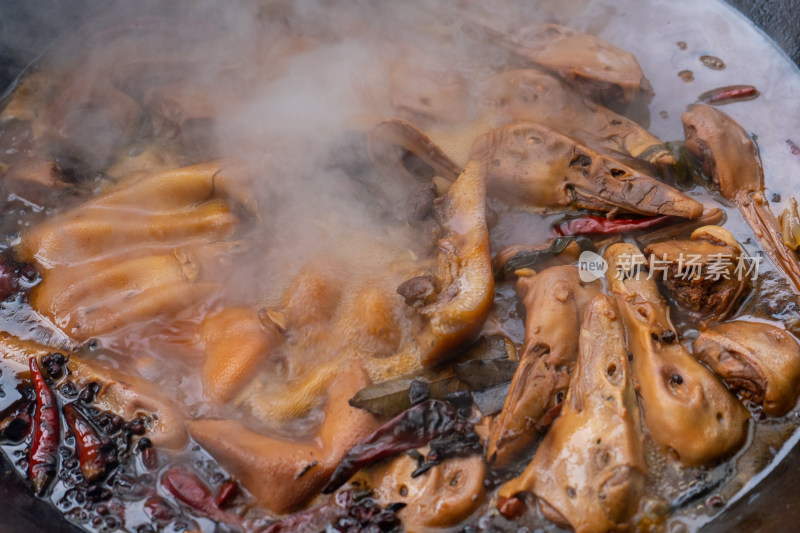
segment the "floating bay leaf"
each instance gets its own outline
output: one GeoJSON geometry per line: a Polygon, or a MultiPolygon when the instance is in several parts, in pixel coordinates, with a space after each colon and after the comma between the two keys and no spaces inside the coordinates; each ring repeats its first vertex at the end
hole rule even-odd
{"type": "Polygon", "coordinates": [[[417,392],[419,383],[411,391],[414,381],[426,383],[428,390],[428,398],[443,400],[449,395],[458,391],[469,391],[476,392],[510,382],[517,365],[515,344],[502,335],[483,336],[472,345],[455,358],[456,363],[449,368],[445,368],[438,371],[427,370],[385,381],[361,389],[349,402],[351,406],[362,409],[381,417],[393,417],[411,406],[410,392],[417,392]]]}
{"type": "Polygon", "coordinates": [[[588,238],[581,236],[567,236],[553,239],[548,245],[540,248],[523,251],[516,254],[503,265],[495,275],[500,279],[504,279],[511,276],[516,270],[527,268],[532,268],[538,264],[554,258],[564,251],[570,243],[575,242],[579,245],[582,251],[589,250],[593,250],[594,246],[588,238]]]}
{"type": "Polygon", "coordinates": [[[427,383],[429,388],[429,398],[436,399],[443,399],[449,394],[465,387],[453,374],[438,375],[430,372],[409,375],[372,385],[360,390],[349,402],[351,406],[362,409],[381,417],[393,417],[411,406],[411,401],[409,397],[409,389],[414,381],[421,381],[427,383]]]}
{"type": "Polygon", "coordinates": [[[505,359],[492,359],[488,360],[473,360],[458,364],[453,367],[454,374],[474,392],[486,390],[507,383],[511,381],[518,366],[518,362],[505,359]]]}

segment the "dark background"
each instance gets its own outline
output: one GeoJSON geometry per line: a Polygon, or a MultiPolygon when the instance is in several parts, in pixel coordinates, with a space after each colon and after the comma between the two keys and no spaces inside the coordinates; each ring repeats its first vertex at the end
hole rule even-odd
{"type": "Polygon", "coordinates": [[[775,41],[789,56],[796,64],[800,65],[800,0],[726,0],[732,5],[738,9],[751,19],[775,41]]]}
{"type": "MultiPolygon", "coordinates": [[[[0,94],[6,88],[26,65],[35,59],[63,32],[72,28],[81,20],[112,0],[0,0],[0,94]]],[[[781,466],[745,498],[730,507],[714,523],[703,529],[703,533],[721,533],[735,530],[742,531],[778,532],[796,530],[800,520],[800,448],[795,446],[781,466]]],[[[65,523],[55,509],[36,500],[27,484],[17,477],[5,457],[0,454],[0,533],[77,532],[75,528],[65,523]]],[[[728,0],[774,39],[796,64],[800,64],[800,0],[728,0]]]]}

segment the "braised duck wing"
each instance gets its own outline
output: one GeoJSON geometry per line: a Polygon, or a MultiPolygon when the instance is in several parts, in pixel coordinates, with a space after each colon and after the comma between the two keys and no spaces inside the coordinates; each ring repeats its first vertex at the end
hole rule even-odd
{"type": "Polygon", "coordinates": [[[387,119],[375,126],[368,136],[368,147],[370,156],[376,168],[385,176],[395,176],[408,179],[412,183],[418,181],[427,181],[437,175],[453,182],[461,172],[461,167],[457,164],[435,143],[424,133],[411,123],[401,119],[387,119]]]}
{"type": "Polygon", "coordinates": [[[588,305],[580,332],[580,352],[562,411],[544,438],[533,459],[522,475],[500,487],[499,496],[509,498],[521,492],[533,492],[539,500],[543,514],[560,525],[585,533],[615,530],[627,523],[635,511],[644,488],[645,468],[639,410],[629,366],[622,322],[613,300],[606,295],[598,295],[588,305]]]}
{"type": "Polygon", "coordinates": [[[800,294],[800,264],[795,253],[783,243],[781,225],[772,212],[764,195],[764,178],[757,147],[743,128],[730,117],[712,106],[696,104],[682,115],[686,145],[689,152],[702,161],[704,170],[718,187],[721,195],[738,206],[754,233],[764,251],[789,282],[795,292],[800,294]]]}
{"type": "Polygon", "coordinates": [[[636,246],[626,243],[610,245],[604,255],[608,262],[607,283],[617,302],[626,330],[629,349],[633,356],[632,370],[636,381],[646,429],[656,443],[673,452],[682,463],[689,465],[700,465],[730,455],[741,445],[745,437],[749,413],[712,372],[693,358],[682,345],[670,320],[667,305],[645,267],[645,258],[636,246]]]}
{"type": "Polygon", "coordinates": [[[748,277],[740,274],[736,269],[744,265],[741,247],[727,230],[718,226],[705,226],[694,230],[689,240],[671,240],[651,244],[645,248],[645,254],[650,257],[650,265],[658,265],[662,270],[658,273],[653,268],[653,277],[662,281],[673,299],[696,315],[698,319],[705,323],[713,323],[725,319],[735,308],[749,283],[748,277]]]}
{"type": "Polygon", "coordinates": [[[491,308],[494,295],[494,283],[486,217],[485,194],[486,172],[479,162],[471,162],[452,185],[443,199],[436,207],[436,216],[446,235],[438,242],[439,250],[435,272],[408,280],[397,290],[403,295],[410,284],[421,282],[431,282],[431,293],[417,306],[414,296],[406,297],[406,302],[415,309],[424,322],[424,327],[418,337],[421,363],[426,366],[434,365],[452,354],[454,349],[476,338],[491,308]]]}
{"type": "Polygon", "coordinates": [[[489,80],[484,97],[484,104],[493,113],[496,126],[519,121],[534,121],[572,137],[577,138],[602,151],[624,153],[636,158],[644,154],[649,162],[657,164],[672,164],[673,158],[663,147],[662,142],[637,123],[588,99],[551,74],[535,69],[518,69],[497,74],[489,80]]]}
{"type": "Polygon", "coordinates": [[[694,355],[723,378],[730,388],[752,402],[762,405],[765,413],[774,416],[783,416],[794,406],[800,393],[800,347],[795,339],[784,329],[766,323],[735,320],[714,325],[702,331],[693,344],[694,355]]]}
{"type": "Polygon", "coordinates": [[[518,122],[496,129],[477,139],[471,150],[471,159],[485,163],[488,173],[487,192],[512,207],[531,209],[588,209],[615,213],[620,212],[648,215],[670,215],[691,219],[699,217],[704,209],[701,204],[675,189],[649,176],[645,175],[562,134],[534,122],[518,122]]]}
{"type": "Polygon", "coordinates": [[[536,273],[530,270],[517,271],[518,278],[516,290],[526,309],[526,325],[525,341],[520,354],[520,364],[513,378],[501,412],[492,425],[486,456],[497,467],[505,467],[529,450],[541,431],[555,417],[565,396],[575,362],[578,356],[578,332],[584,311],[589,301],[602,290],[599,280],[587,283],[580,279],[577,266],[555,266],[536,273]]]}

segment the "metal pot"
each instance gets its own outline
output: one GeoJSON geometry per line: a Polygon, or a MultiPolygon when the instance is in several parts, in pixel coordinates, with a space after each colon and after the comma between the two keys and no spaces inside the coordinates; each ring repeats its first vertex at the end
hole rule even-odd
{"type": "MultiPolygon", "coordinates": [[[[101,0],[28,0],[24,2],[0,1],[0,95],[24,67],[32,61],[62,33],[73,27],[88,14],[109,2],[101,0]]],[[[702,529],[702,533],[715,533],[736,530],[768,533],[789,530],[792,523],[800,523],[800,503],[794,495],[800,494],[800,477],[795,473],[800,466],[800,435],[796,434],[790,441],[794,444],[771,472],[761,474],[751,481],[752,488],[702,529]]],[[[78,533],[78,529],[67,522],[57,510],[33,496],[29,486],[17,477],[7,459],[0,454],[0,500],[3,504],[0,532],[9,533],[40,531],[78,533]]],[[[800,64],[800,0],[727,0],[772,38],[796,64],[800,64]]]]}

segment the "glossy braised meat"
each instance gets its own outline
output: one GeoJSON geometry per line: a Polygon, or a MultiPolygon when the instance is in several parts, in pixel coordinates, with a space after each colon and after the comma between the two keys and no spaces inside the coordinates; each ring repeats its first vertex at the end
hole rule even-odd
{"type": "Polygon", "coordinates": [[[257,433],[237,420],[202,419],[188,421],[188,428],[193,438],[231,471],[254,496],[259,504],[276,513],[282,514],[298,510],[319,493],[348,450],[360,440],[377,428],[378,424],[371,414],[348,405],[348,399],[369,382],[368,377],[355,361],[349,368],[344,368],[341,375],[325,383],[331,392],[324,406],[324,419],[313,438],[304,443],[257,433]]]}
{"type": "MultiPolygon", "coordinates": [[[[460,97],[448,98],[446,93],[432,97],[426,83],[428,72],[413,72],[403,85],[404,100],[425,102],[424,107],[437,107],[436,102],[446,102],[449,110],[455,105],[461,105],[460,116],[448,111],[448,119],[431,123],[413,116],[409,118],[413,123],[400,119],[387,119],[370,133],[371,156],[377,166],[388,171],[403,165],[416,174],[434,172],[451,181],[458,175],[451,168],[465,166],[469,159],[469,150],[474,140],[496,128],[513,122],[532,121],[579,140],[591,147],[607,154],[638,158],[660,166],[671,165],[674,158],[660,141],[639,124],[596,103],[577,92],[552,74],[534,69],[520,69],[496,74],[485,81],[486,86],[475,104],[468,107],[460,97]],[[420,76],[421,84],[413,83],[420,76]],[[408,92],[417,95],[410,99],[408,92]]],[[[394,102],[399,112],[409,108],[394,102]]]]}
{"type": "Polygon", "coordinates": [[[615,298],[625,325],[629,350],[633,355],[632,369],[640,401],[645,428],[652,439],[685,465],[700,465],[729,456],[741,446],[746,436],[749,413],[710,370],[695,360],[682,345],[670,318],[667,304],[661,295],[654,279],[649,279],[644,256],[633,244],[619,243],[609,246],[604,255],[609,265],[606,277],[609,289],[615,298]]]}
{"type": "MultiPolygon", "coordinates": [[[[330,24],[331,34],[302,35],[309,21],[290,26],[288,15],[275,17],[277,34],[261,33],[252,49],[269,72],[257,72],[245,61],[212,66],[213,76],[183,56],[217,56],[215,34],[175,32],[172,48],[149,38],[154,21],[131,21],[106,55],[94,39],[90,51],[105,58],[89,76],[74,64],[64,83],[45,69],[26,79],[42,91],[36,99],[13,99],[0,115],[0,145],[19,132],[23,155],[0,162],[2,190],[52,200],[77,185],[59,157],[77,157],[102,190],[77,207],[64,209],[23,233],[13,251],[42,269],[42,280],[30,294],[30,305],[71,336],[65,346],[99,335],[113,347],[99,359],[119,358],[113,370],[91,360],[88,351],[73,351],[67,368],[76,385],[96,392],[94,407],[131,418],[144,415],[151,444],[170,449],[168,461],[183,462],[191,437],[234,477],[218,488],[242,483],[241,499],[227,511],[207,517],[270,530],[281,527],[276,515],[297,511],[318,498],[322,506],[336,507],[349,491],[365,487],[411,531],[465,526],[485,511],[499,472],[540,445],[524,473],[501,488],[500,497],[534,493],[544,516],[559,525],[586,532],[625,529],[639,506],[646,479],[640,405],[646,432],[666,454],[688,465],[706,465],[731,455],[745,439],[747,412],[716,377],[682,348],[663,299],[643,269],[624,267],[623,253],[639,251],[629,245],[610,245],[608,286],[617,300],[601,294],[602,281],[583,282],[574,264],[581,251],[609,243],[555,239],[541,246],[510,245],[490,260],[488,201],[516,209],[605,211],[608,223],[619,214],[682,217],[681,228],[723,216],[654,177],[674,156],[641,125],[613,111],[648,103],[653,93],[634,56],[600,39],[549,23],[502,32],[482,22],[430,20],[436,31],[472,50],[477,27],[503,58],[501,64],[448,64],[444,56],[409,47],[379,52],[386,81],[358,69],[356,96],[358,117],[342,117],[353,109],[316,109],[304,93],[291,95],[315,112],[330,111],[364,145],[357,173],[324,167],[323,176],[365,182],[376,174],[420,184],[408,222],[366,216],[365,240],[326,242],[325,226],[342,218],[315,219],[316,187],[299,202],[301,215],[320,223],[319,234],[298,244],[282,205],[290,188],[306,178],[280,150],[302,120],[274,121],[252,145],[236,147],[235,155],[253,156],[266,190],[279,193],[272,204],[256,202],[254,183],[233,167],[216,162],[182,166],[216,157],[216,123],[264,109],[237,105],[251,93],[270,94],[294,66],[285,58],[337,48],[343,36],[358,38],[363,26],[330,24]],[[438,448],[421,444],[390,461],[363,466],[350,487],[327,500],[320,492],[351,450],[381,424],[374,414],[355,407],[354,394],[411,375],[463,377],[447,365],[486,330],[517,327],[513,309],[503,316],[506,294],[495,295],[494,274],[517,275],[517,294],[527,312],[520,361],[498,417],[467,405],[481,390],[461,381],[447,400],[459,405],[459,423],[469,419],[472,455],[427,461],[438,448]],[[257,269],[236,264],[250,245],[260,248],[257,269]],[[273,180],[270,156],[288,163],[285,180],[273,180]],[[631,277],[618,281],[610,276],[620,265],[631,277]],[[407,241],[430,241],[433,234],[435,251],[407,241]],[[243,272],[258,279],[227,284],[243,272]],[[488,461],[477,454],[485,437],[488,461]],[[131,62],[131,50],[148,56],[131,62]]],[[[694,343],[697,356],[745,398],[763,404],[764,412],[780,416],[795,404],[800,376],[800,345],[784,331],[764,324],[736,321],[708,327],[694,343]]],[[[773,258],[784,262],[763,193],[763,178],[753,142],[718,115],[699,106],[686,114],[688,150],[703,158],[725,196],[738,204],[773,258]]],[[[682,283],[673,275],[665,281],[671,296],[712,322],[733,314],[747,283],[682,283]]],[[[743,252],[726,230],[701,228],[687,241],[661,241],[646,248],[653,256],[697,252],[706,266],[714,254],[743,252]]],[[[46,347],[0,333],[0,358],[33,369],[48,351],[46,347]]],[[[183,505],[192,500],[170,484],[172,467],[152,475],[183,505]]],[[[308,144],[298,159],[316,175],[316,147],[308,144]]],[[[504,359],[505,381],[492,387],[500,398],[516,363],[504,359]]],[[[203,499],[220,508],[224,505],[196,478],[203,499]]],[[[787,266],[789,275],[800,288],[800,268],[787,266]]],[[[233,119],[225,133],[248,127],[233,119]]],[[[254,18],[281,13],[274,5],[254,18]]],[[[409,385],[407,402],[418,402],[409,385]]]]}
{"type": "Polygon", "coordinates": [[[655,164],[666,165],[672,164],[674,158],[664,149],[661,141],[636,122],[596,103],[582,95],[552,75],[536,69],[520,69],[497,74],[488,80],[483,102],[492,115],[495,126],[515,122],[532,121],[580,140],[601,152],[626,154],[634,158],[645,156],[647,161],[655,164]]]}
{"type": "Polygon", "coordinates": [[[443,201],[436,208],[436,216],[445,232],[445,236],[438,242],[439,252],[436,268],[432,273],[435,278],[436,293],[431,302],[417,309],[424,325],[416,340],[420,350],[420,360],[424,366],[432,366],[452,356],[455,350],[476,339],[491,308],[494,295],[494,282],[489,245],[489,234],[486,219],[486,175],[481,165],[474,162],[469,164],[449,189],[443,201]]]}
{"type": "Polygon", "coordinates": [[[206,396],[220,403],[226,403],[233,399],[262,367],[265,360],[277,358],[284,342],[284,338],[274,324],[262,322],[255,311],[248,307],[229,307],[207,317],[202,323],[200,335],[207,348],[202,371],[204,392],[206,396]]]}
{"type": "Polygon", "coordinates": [[[718,226],[704,226],[693,231],[689,240],[675,240],[663,241],[648,245],[644,251],[652,264],[663,270],[652,273],[655,279],[662,282],[672,298],[681,306],[689,310],[702,323],[713,323],[723,320],[734,311],[749,284],[750,280],[746,273],[749,266],[744,261],[741,247],[727,230],[718,226]]]}
{"type": "MultiPolygon", "coordinates": [[[[215,192],[224,194],[230,181],[219,163],[209,163],[134,178],[44,222],[23,236],[17,250],[21,257],[38,263],[43,269],[42,281],[32,294],[31,305],[63,328],[67,334],[80,341],[112,332],[132,324],[141,324],[162,316],[172,316],[214,294],[219,288],[219,276],[229,258],[245,250],[246,246],[231,239],[241,220],[230,200],[236,193],[219,197],[215,192]]],[[[240,197],[247,198],[250,194],[243,191],[240,197]]]]}
{"type": "Polygon", "coordinates": [[[654,92],[634,55],[595,36],[554,24],[541,24],[525,26],[509,31],[501,31],[484,22],[478,22],[479,27],[487,32],[490,40],[506,48],[519,57],[553,72],[587,96],[597,101],[622,104],[630,104],[637,100],[649,104],[654,92]]]}
{"type": "Polygon", "coordinates": [[[587,306],[580,332],[580,351],[562,410],[538,448],[532,461],[521,475],[503,485],[497,495],[502,498],[511,498],[522,492],[534,493],[539,500],[542,513],[550,520],[563,527],[570,527],[580,533],[603,532],[624,528],[637,509],[639,500],[644,493],[645,465],[639,410],[625,344],[625,336],[620,317],[612,299],[605,295],[597,295],[587,306]]]}
{"type": "Polygon", "coordinates": [[[453,182],[461,172],[461,167],[457,164],[436,144],[426,135],[410,122],[400,119],[388,119],[381,122],[370,131],[368,138],[369,153],[375,167],[384,175],[404,178],[411,182],[418,181],[427,181],[437,175],[453,182]]]}
{"type": "Polygon", "coordinates": [[[417,461],[407,455],[401,455],[388,463],[377,467],[367,478],[369,485],[373,487],[375,497],[384,504],[401,503],[406,505],[397,515],[402,519],[405,530],[412,531],[449,527],[457,524],[468,517],[483,504],[486,493],[484,483],[486,472],[486,466],[481,456],[477,455],[469,457],[449,459],[433,467],[427,473],[415,477],[411,475],[418,467],[417,461]]]}
{"type": "Polygon", "coordinates": [[[487,447],[487,460],[498,468],[507,467],[515,460],[530,450],[532,445],[557,414],[566,393],[578,353],[578,331],[586,307],[591,299],[601,291],[600,280],[587,283],[580,279],[576,266],[554,266],[537,273],[530,270],[517,271],[516,291],[526,310],[525,327],[525,341],[520,353],[520,364],[515,374],[501,412],[492,424],[487,447]]]}
{"type": "Polygon", "coordinates": [[[687,148],[690,153],[702,161],[705,174],[710,176],[723,197],[737,205],[752,229],[763,250],[788,281],[795,293],[800,294],[800,264],[795,253],[784,244],[781,225],[771,211],[764,193],[764,177],[757,146],[743,128],[730,117],[712,106],[697,104],[684,113],[682,117],[687,148]]]}
{"type": "Polygon", "coordinates": [[[670,215],[691,219],[699,217],[704,209],[700,203],[675,189],[651,177],[641,173],[610,157],[599,153],[558,132],[532,122],[520,122],[499,128],[476,140],[469,157],[486,165],[488,175],[487,188],[489,195],[499,199],[511,207],[548,210],[585,209],[615,213],[629,213],[645,215],[670,215]]]}
{"type": "Polygon", "coordinates": [[[189,423],[192,435],[220,458],[221,462],[239,474],[244,484],[265,507],[282,513],[300,507],[319,491],[343,456],[372,426],[371,417],[348,405],[347,400],[368,383],[364,380],[344,386],[343,376],[359,376],[357,358],[367,356],[364,364],[374,378],[415,370],[422,365],[433,365],[478,334],[492,302],[493,282],[485,217],[483,179],[476,164],[466,169],[436,208],[438,218],[447,232],[440,242],[439,260],[431,276],[436,291],[422,306],[411,306],[407,311],[417,315],[418,329],[412,343],[401,344],[395,308],[399,302],[386,302],[382,294],[367,286],[357,292],[355,301],[348,305],[331,275],[334,268],[324,271],[314,269],[301,273],[287,289],[281,306],[268,314],[268,327],[258,324],[254,311],[229,309],[207,320],[207,364],[226,371],[221,378],[206,377],[223,395],[219,401],[238,391],[237,402],[247,406],[262,420],[286,422],[307,416],[315,406],[324,405],[324,421],[315,434],[320,443],[307,448],[298,448],[289,441],[255,433],[237,421],[198,420],[189,423]],[[280,352],[284,336],[290,344],[292,367],[298,378],[282,387],[263,383],[254,371],[280,352]],[[294,478],[311,452],[318,464],[298,481],[294,478]],[[250,325],[242,333],[224,326],[230,316],[250,325]],[[331,337],[331,331],[349,331],[351,335],[337,340],[331,337]],[[285,488],[279,496],[271,489],[277,484],[285,488]],[[233,357],[223,356],[236,346],[233,357]],[[310,353],[297,352],[306,346],[310,353]],[[326,391],[333,391],[325,402],[326,391]]]}
{"type": "Polygon", "coordinates": [[[782,416],[795,406],[800,390],[800,347],[794,337],[784,329],[772,324],[742,320],[735,320],[714,325],[703,330],[693,344],[693,351],[696,358],[708,366],[724,379],[728,386],[744,398],[763,407],[765,413],[772,416],[782,416]]]}

